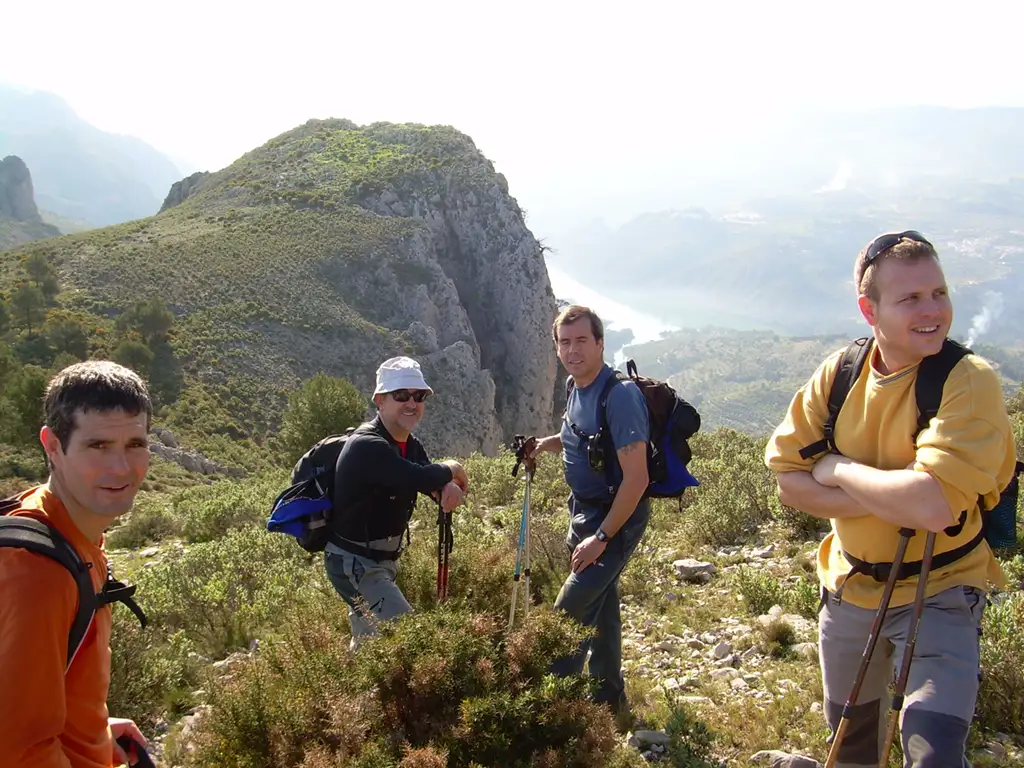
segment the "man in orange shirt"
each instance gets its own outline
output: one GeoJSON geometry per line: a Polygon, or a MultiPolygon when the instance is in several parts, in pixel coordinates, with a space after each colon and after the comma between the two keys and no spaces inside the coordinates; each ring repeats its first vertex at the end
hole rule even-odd
{"type": "MultiPolygon", "coordinates": [[[[130,762],[115,740],[125,735],[144,745],[145,740],[133,721],[109,718],[106,704],[110,675],[111,607],[99,604],[77,653],[69,648],[69,634],[78,609],[79,592],[71,572],[54,560],[26,549],[5,547],[0,549],[0,765],[22,768],[109,768],[130,762]]],[[[37,519],[56,529],[71,545],[88,568],[96,593],[101,592],[107,577],[107,560],[102,548],[104,531],[131,507],[149,466],[148,434],[153,410],[145,383],[132,371],[110,362],[90,361],[67,367],[51,380],[46,391],[41,439],[50,467],[49,481],[20,495],[18,508],[9,514],[37,519]]]]}

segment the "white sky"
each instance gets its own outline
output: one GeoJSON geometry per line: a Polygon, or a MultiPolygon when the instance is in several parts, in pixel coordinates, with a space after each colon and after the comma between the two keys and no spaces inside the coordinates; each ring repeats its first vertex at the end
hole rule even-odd
{"type": "Polygon", "coordinates": [[[360,123],[384,120],[450,124],[467,133],[508,178],[514,194],[527,210],[549,203],[568,173],[582,186],[617,182],[593,162],[596,152],[639,163],[656,159],[666,143],[733,141],[756,132],[759,113],[795,105],[868,106],[895,104],[1024,105],[1019,12],[1013,2],[915,2],[758,0],[751,2],[620,2],[598,11],[594,2],[455,2],[447,0],[273,3],[257,13],[253,2],[37,0],[6,4],[1,16],[0,80],[61,95],[81,117],[106,130],[138,136],[165,152],[212,171],[311,117],[346,117],[360,123]]]}

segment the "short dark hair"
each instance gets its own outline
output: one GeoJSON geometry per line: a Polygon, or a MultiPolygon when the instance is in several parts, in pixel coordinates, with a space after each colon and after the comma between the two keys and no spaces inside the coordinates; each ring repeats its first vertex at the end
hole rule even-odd
{"type": "Polygon", "coordinates": [[[560,312],[553,323],[552,330],[553,341],[557,344],[558,340],[558,329],[565,324],[571,324],[585,318],[589,320],[595,341],[603,341],[604,333],[603,323],[594,311],[587,307],[579,305],[570,305],[560,312]]]}
{"type": "Polygon", "coordinates": [[[152,405],[146,384],[134,371],[111,361],[86,361],[68,366],[51,379],[47,386],[44,398],[44,424],[54,432],[60,442],[62,450],[66,450],[75,427],[75,416],[77,412],[122,410],[131,415],[146,414],[147,432],[151,424],[152,405]]]}
{"type": "Polygon", "coordinates": [[[873,260],[869,260],[868,253],[869,245],[860,252],[855,263],[854,280],[858,295],[862,294],[867,296],[873,301],[877,302],[880,298],[877,282],[877,273],[882,263],[886,261],[903,261],[912,263],[929,257],[938,263],[939,259],[935,250],[930,244],[907,239],[900,241],[873,260]]]}

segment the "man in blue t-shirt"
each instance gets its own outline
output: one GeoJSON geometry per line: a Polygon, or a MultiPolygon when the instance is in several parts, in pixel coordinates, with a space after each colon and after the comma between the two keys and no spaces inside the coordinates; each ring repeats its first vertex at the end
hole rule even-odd
{"type": "Polygon", "coordinates": [[[608,704],[616,714],[625,713],[626,704],[621,666],[621,630],[619,578],[644,533],[649,519],[649,501],[643,497],[648,486],[647,455],[649,424],[646,400],[634,382],[625,380],[610,387],[606,408],[610,440],[596,436],[603,422],[600,404],[601,394],[614,371],[604,362],[604,324],[590,308],[572,305],[559,314],[552,327],[557,354],[573,380],[560,433],[539,440],[532,455],[562,451],[566,481],[572,493],[569,500],[570,526],[567,543],[571,553],[571,572],[554,603],[585,626],[597,628],[593,639],[584,643],[572,656],[557,661],[552,671],[562,675],[582,672],[588,646],[590,651],[589,672],[599,683],[597,699],[608,704]],[[611,461],[613,469],[610,486],[603,462],[611,461]],[[613,446],[614,456],[603,455],[613,446]]]}

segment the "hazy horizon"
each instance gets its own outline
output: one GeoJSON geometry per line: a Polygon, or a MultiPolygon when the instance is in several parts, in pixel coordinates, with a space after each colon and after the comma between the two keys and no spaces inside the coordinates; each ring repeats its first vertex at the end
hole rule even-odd
{"type": "Polygon", "coordinates": [[[217,170],[279,134],[312,118],[343,117],[362,123],[389,121],[452,125],[469,136],[505,176],[540,238],[566,221],[595,216],[626,218],[639,212],[697,202],[731,151],[754,149],[761,126],[774,116],[797,120],[803,109],[867,109],[897,105],[1024,106],[1024,83],[1016,75],[1016,8],[1010,3],[941,8],[928,3],[861,3],[854,9],[811,2],[683,4],[666,7],[645,1],[603,11],[581,3],[521,3],[511,13],[466,2],[390,3],[385,14],[366,4],[290,3],[287,14],[260,15],[239,4],[182,3],[149,7],[117,0],[98,8],[62,1],[18,5],[5,11],[8,29],[33,32],[8,35],[0,54],[0,81],[58,94],[85,120],[102,129],[139,137],[190,170],[217,170]]]}

